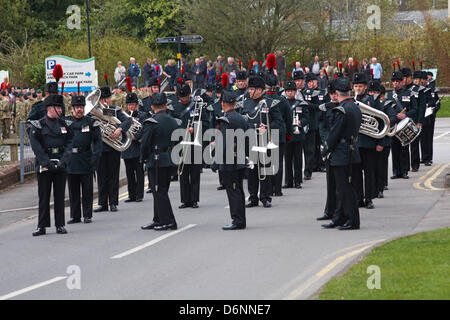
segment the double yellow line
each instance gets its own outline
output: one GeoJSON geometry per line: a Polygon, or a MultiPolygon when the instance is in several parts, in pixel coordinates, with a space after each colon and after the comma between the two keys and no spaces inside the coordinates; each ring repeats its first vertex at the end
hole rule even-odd
{"type": "Polygon", "coordinates": [[[420,177],[419,182],[414,183],[413,186],[417,189],[427,191],[438,191],[449,190],[449,188],[437,188],[432,185],[433,181],[449,166],[450,166],[450,163],[442,163],[444,164],[439,164],[427,172],[424,176],[420,177]]]}

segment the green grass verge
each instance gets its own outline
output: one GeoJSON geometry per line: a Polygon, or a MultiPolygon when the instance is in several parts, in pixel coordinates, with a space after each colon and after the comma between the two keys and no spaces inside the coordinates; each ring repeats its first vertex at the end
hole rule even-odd
{"type": "Polygon", "coordinates": [[[433,231],[421,233],[395,240],[375,248],[365,257],[341,276],[331,280],[320,293],[318,299],[325,300],[390,300],[431,299],[435,300],[450,299],[450,227],[433,231]],[[368,289],[367,282],[372,273],[368,274],[366,269],[373,264],[380,267],[381,289],[368,289]]]}
{"type": "Polygon", "coordinates": [[[450,117],[450,97],[446,97],[442,99],[440,104],[441,104],[440,110],[438,111],[436,115],[438,119],[439,118],[450,117]]]}

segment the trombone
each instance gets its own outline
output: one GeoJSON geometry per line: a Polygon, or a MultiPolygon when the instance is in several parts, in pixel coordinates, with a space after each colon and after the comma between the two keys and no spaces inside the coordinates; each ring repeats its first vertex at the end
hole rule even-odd
{"type": "Polygon", "coordinates": [[[200,141],[200,132],[202,129],[202,123],[201,125],[202,117],[202,111],[205,104],[204,100],[199,96],[194,96],[195,105],[193,109],[190,114],[190,118],[187,123],[186,133],[183,140],[180,144],[183,146],[182,150],[183,156],[178,166],[178,170],[177,171],[178,175],[182,175],[187,154],[187,146],[194,145],[192,146],[200,147],[203,145],[200,141]],[[192,128],[191,127],[198,130],[195,133],[194,142],[190,141],[188,128],[192,128]],[[198,120],[194,119],[198,116],[198,120]],[[197,123],[197,125],[194,124],[197,123]]]}

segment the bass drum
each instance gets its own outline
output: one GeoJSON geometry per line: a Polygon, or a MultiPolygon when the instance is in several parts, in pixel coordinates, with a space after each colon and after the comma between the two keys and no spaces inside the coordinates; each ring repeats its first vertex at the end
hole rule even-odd
{"type": "Polygon", "coordinates": [[[394,137],[398,138],[402,145],[404,147],[408,145],[414,141],[420,134],[422,128],[416,125],[413,120],[409,118],[406,118],[399,122],[397,126],[397,130],[394,137]]]}

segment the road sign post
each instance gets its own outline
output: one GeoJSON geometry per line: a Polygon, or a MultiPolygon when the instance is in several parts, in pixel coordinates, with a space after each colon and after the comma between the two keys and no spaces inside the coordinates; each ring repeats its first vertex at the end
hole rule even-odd
{"type": "Polygon", "coordinates": [[[181,44],[184,43],[200,43],[203,41],[203,37],[200,35],[178,35],[180,36],[170,37],[158,38],[156,39],[156,43],[160,44],[171,43],[177,43],[178,47],[177,57],[178,61],[178,67],[181,68],[181,44]]]}

